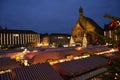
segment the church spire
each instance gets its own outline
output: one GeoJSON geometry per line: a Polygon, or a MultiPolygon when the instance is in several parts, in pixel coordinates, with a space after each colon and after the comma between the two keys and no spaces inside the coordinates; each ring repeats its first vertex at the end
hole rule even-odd
{"type": "Polygon", "coordinates": [[[80,17],[84,16],[83,15],[83,8],[81,7],[80,6],[79,11],[80,17]]]}

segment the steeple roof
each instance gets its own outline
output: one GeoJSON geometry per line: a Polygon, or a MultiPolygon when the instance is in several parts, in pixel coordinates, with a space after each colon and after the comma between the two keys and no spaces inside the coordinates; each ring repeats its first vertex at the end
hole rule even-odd
{"type": "Polygon", "coordinates": [[[83,13],[83,8],[81,6],[79,9],[79,13],[83,13]]]}

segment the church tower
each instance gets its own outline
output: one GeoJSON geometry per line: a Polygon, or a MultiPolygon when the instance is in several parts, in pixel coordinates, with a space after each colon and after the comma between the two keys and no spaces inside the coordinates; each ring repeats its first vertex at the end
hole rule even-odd
{"type": "Polygon", "coordinates": [[[83,9],[81,6],[79,9],[79,13],[80,17],[83,17],[84,16],[83,9]]]}
{"type": "Polygon", "coordinates": [[[75,42],[76,43],[80,43],[81,45],[83,37],[85,29],[84,28],[82,24],[81,25],[81,20],[79,19],[83,19],[84,15],[83,17],[84,13],[83,15],[83,10],[81,6],[79,9],[79,16],[80,16],[77,22],[76,23],[76,24],[73,29],[72,32],[72,36],[75,42]]]}
{"type": "Polygon", "coordinates": [[[82,45],[84,34],[86,34],[86,36],[88,44],[93,44],[96,36],[96,34],[100,34],[98,33],[103,31],[101,31],[102,29],[102,28],[98,26],[100,25],[97,25],[95,21],[90,18],[89,18],[85,16],[84,15],[83,9],[81,6],[79,9],[79,17],[75,25],[72,30],[72,36],[76,44],[77,43],[81,43],[81,45],[82,45]]]}

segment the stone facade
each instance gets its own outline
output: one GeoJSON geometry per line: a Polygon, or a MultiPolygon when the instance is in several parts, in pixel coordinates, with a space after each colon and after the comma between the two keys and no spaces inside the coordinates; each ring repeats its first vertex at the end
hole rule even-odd
{"type": "Polygon", "coordinates": [[[94,20],[93,22],[93,20],[89,18],[84,16],[83,10],[80,6],[79,13],[80,16],[72,30],[72,36],[75,42],[78,43],[82,43],[82,41],[85,33],[87,38],[88,44],[90,44],[94,43],[94,41],[97,36],[95,35],[102,34],[103,34],[103,32],[102,28],[98,26],[95,22],[94,20]]]}

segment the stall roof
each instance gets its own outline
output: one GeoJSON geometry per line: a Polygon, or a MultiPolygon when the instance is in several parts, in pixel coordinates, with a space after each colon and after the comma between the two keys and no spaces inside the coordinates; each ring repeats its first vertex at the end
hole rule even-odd
{"type": "Polygon", "coordinates": [[[7,70],[8,69],[12,69],[17,67],[21,67],[20,66],[16,61],[15,59],[11,59],[8,57],[3,57],[5,58],[0,58],[0,71],[7,70]]]}
{"type": "Polygon", "coordinates": [[[87,72],[97,68],[99,68],[105,65],[106,65],[107,59],[104,58],[99,56],[94,56],[90,57],[77,60],[67,61],[69,62],[58,63],[54,65],[54,67],[59,73],[63,75],[70,76],[80,75],[87,72]]]}
{"type": "Polygon", "coordinates": [[[45,63],[41,64],[38,64],[25,67],[17,68],[16,67],[13,71],[15,74],[15,80],[63,80],[59,74],[49,65],[51,64],[45,63]]]}
{"type": "Polygon", "coordinates": [[[0,74],[0,80],[12,80],[12,76],[11,72],[6,72],[8,73],[0,74]]]}

